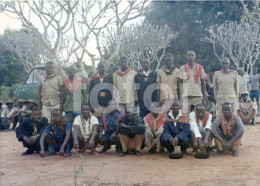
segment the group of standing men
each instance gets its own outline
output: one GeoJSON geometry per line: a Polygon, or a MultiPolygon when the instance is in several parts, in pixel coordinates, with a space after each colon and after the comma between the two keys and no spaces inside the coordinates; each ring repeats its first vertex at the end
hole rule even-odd
{"type": "Polygon", "coordinates": [[[98,144],[105,145],[99,153],[105,153],[114,143],[119,156],[123,156],[130,151],[134,151],[139,156],[145,144],[149,149],[148,153],[154,153],[157,147],[162,154],[166,148],[169,154],[173,152],[175,146],[180,146],[183,154],[187,154],[186,150],[191,143],[195,154],[201,151],[210,152],[210,147],[213,137],[218,150],[215,155],[219,155],[226,150],[231,150],[234,156],[238,156],[237,150],[244,131],[243,123],[237,113],[237,103],[239,95],[237,72],[229,69],[230,63],[228,58],[222,58],[221,63],[222,69],[214,73],[213,84],[213,90],[217,107],[217,117],[213,123],[212,114],[206,111],[207,95],[205,79],[206,75],[203,66],[195,62],[196,56],[194,51],[188,51],[187,56],[187,63],[179,69],[175,67],[173,55],[168,53],[164,57],[164,66],[156,72],[150,71],[150,63],[148,59],[142,59],[141,63],[142,69],[137,73],[128,67],[127,57],[120,57],[120,68],[112,75],[105,73],[106,64],[102,61],[97,65],[98,72],[85,80],[76,74],[76,67],[70,66],[68,70],[68,77],[64,80],[54,73],[54,67],[52,62],[47,62],[45,69],[47,76],[39,82],[39,107],[42,111],[43,117],[39,117],[39,109],[35,108],[31,118],[23,122],[17,130],[17,137],[29,149],[24,154],[30,154],[36,152],[40,153],[43,158],[46,154],[45,150],[49,149],[48,155],[58,152],[62,155],[69,155],[72,147],[77,148],[82,154],[86,149],[90,149],[92,153],[97,153],[95,149],[98,144]],[[62,111],[66,112],[64,118],[62,115],[62,111]],[[37,127],[41,123],[42,128],[37,127]],[[31,132],[26,133],[27,129],[31,132]]]}

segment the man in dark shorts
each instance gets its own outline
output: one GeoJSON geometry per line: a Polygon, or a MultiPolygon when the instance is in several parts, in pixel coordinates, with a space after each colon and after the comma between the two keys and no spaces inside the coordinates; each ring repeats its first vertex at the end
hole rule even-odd
{"type": "Polygon", "coordinates": [[[260,113],[259,108],[259,100],[260,94],[259,87],[260,75],[257,74],[257,67],[254,67],[253,71],[253,75],[251,75],[249,79],[250,89],[250,97],[253,102],[254,102],[254,99],[256,99],[257,107],[257,112],[258,112],[257,116],[260,116],[259,111],[260,113]]]}

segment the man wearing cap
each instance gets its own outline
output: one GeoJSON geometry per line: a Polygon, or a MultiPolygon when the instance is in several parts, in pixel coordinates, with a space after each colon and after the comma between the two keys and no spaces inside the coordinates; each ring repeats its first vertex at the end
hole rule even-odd
{"type": "Polygon", "coordinates": [[[189,51],[187,52],[187,56],[186,58],[187,62],[185,65],[181,66],[179,75],[183,94],[182,95],[182,106],[183,110],[187,113],[189,113],[194,109],[197,104],[202,103],[206,105],[206,90],[205,79],[206,75],[203,66],[195,62],[196,58],[196,55],[194,51],[189,51]]]}
{"type": "Polygon", "coordinates": [[[218,150],[215,152],[214,156],[218,156],[222,154],[225,151],[231,151],[233,155],[233,156],[238,157],[238,149],[240,145],[244,131],[244,126],[239,116],[233,114],[232,108],[232,104],[227,102],[226,102],[222,105],[222,109],[223,115],[217,117],[213,124],[211,128],[211,131],[214,137],[214,140],[218,150]]]}
{"type": "Polygon", "coordinates": [[[33,107],[37,106],[37,104],[35,100],[33,99],[29,99],[26,101],[25,102],[26,107],[24,111],[23,110],[21,114],[22,120],[22,121],[31,117],[33,107]]]}
{"type": "Polygon", "coordinates": [[[22,99],[18,99],[18,103],[17,107],[13,107],[15,108],[6,116],[10,119],[10,125],[9,130],[12,130],[15,125],[15,129],[16,127],[17,129],[22,121],[21,112],[23,112],[26,108],[25,103],[24,105],[25,101],[22,99]]]}
{"type": "Polygon", "coordinates": [[[54,71],[54,64],[52,61],[48,61],[46,64],[45,70],[47,75],[44,79],[40,79],[39,82],[39,92],[38,90],[39,108],[43,110],[42,111],[44,117],[48,118],[49,122],[51,119],[51,113],[54,109],[59,108],[62,112],[63,108],[63,90],[62,86],[63,84],[61,76],[55,74],[54,71]]]}
{"type": "Polygon", "coordinates": [[[214,94],[216,99],[217,105],[217,115],[222,115],[222,106],[225,102],[229,102],[232,106],[232,110],[234,115],[238,114],[237,113],[237,103],[239,96],[238,77],[237,72],[229,69],[230,65],[230,60],[225,57],[221,59],[221,70],[216,72],[215,72],[213,80],[214,86],[214,94]]]}
{"type": "Polygon", "coordinates": [[[7,100],[9,101],[5,101],[7,102],[5,103],[7,107],[3,109],[3,110],[1,114],[2,123],[5,130],[6,129],[10,127],[10,120],[7,116],[15,109],[13,106],[13,101],[11,100],[7,100]]]}
{"type": "Polygon", "coordinates": [[[63,91],[64,93],[63,106],[63,110],[65,113],[66,118],[73,124],[74,118],[81,114],[81,105],[87,102],[86,85],[86,84],[83,79],[76,74],[76,69],[75,65],[71,65],[68,69],[68,76],[64,81],[63,91]]]}
{"type": "Polygon", "coordinates": [[[244,125],[249,123],[251,119],[251,125],[255,125],[255,119],[256,109],[253,102],[249,99],[248,98],[249,93],[247,92],[243,92],[241,95],[241,100],[239,102],[239,110],[238,108],[237,114],[241,119],[244,125]]]}

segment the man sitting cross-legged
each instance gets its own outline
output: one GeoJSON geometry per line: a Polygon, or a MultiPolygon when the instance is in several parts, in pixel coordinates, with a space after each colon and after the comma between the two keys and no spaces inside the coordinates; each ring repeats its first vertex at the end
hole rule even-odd
{"type": "Polygon", "coordinates": [[[144,133],[145,129],[143,121],[143,119],[135,113],[135,108],[132,106],[127,106],[125,110],[126,114],[124,118],[119,121],[118,134],[119,139],[122,147],[122,152],[117,156],[123,156],[129,152],[127,151],[133,151],[135,152],[137,156],[141,156],[141,149],[144,139],[144,133]]]}
{"type": "Polygon", "coordinates": [[[180,109],[180,102],[178,99],[174,99],[172,104],[171,109],[167,114],[167,117],[164,124],[164,129],[163,134],[161,138],[161,144],[165,147],[167,148],[169,154],[170,153],[171,154],[174,150],[174,146],[180,146],[181,148],[182,154],[187,154],[186,150],[189,145],[190,141],[189,136],[190,132],[189,125],[189,120],[188,115],[184,113],[185,112],[180,109]]]}
{"type": "Polygon", "coordinates": [[[239,108],[237,112],[237,114],[241,119],[243,123],[244,124],[248,124],[252,119],[251,124],[251,125],[255,125],[255,121],[254,118],[256,114],[256,108],[254,107],[254,103],[250,100],[248,100],[248,92],[243,92],[241,95],[241,100],[239,102],[239,108]]]}
{"type": "Polygon", "coordinates": [[[195,155],[198,151],[198,149],[202,151],[207,150],[205,151],[210,152],[210,147],[212,140],[212,136],[210,130],[211,130],[212,122],[212,115],[208,112],[205,111],[205,106],[201,103],[202,104],[198,104],[195,109],[195,112],[191,112],[189,115],[189,119],[191,134],[191,139],[193,148],[192,155],[195,155]]]}
{"type": "Polygon", "coordinates": [[[120,144],[119,140],[117,136],[117,133],[119,122],[122,118],[123,120],[123,114],[117,110],[117,106],[115,101],[113,100],[112,100],[108,102],[107,112],[103,113],[101,119],[100,118],[99,137],[99,143],[104,146],[102,150],[98,153],[103,153],[110,149],[112,144],[115,144],[116,146],[116,152],[120,153],[121,152],[120,148],[120,144]],[[104,129],[104,134],[102,134],[102,133],[104,129]]]}
{"type": "Polygon", "coordinates": [[[217,147],[217,152],[213,155],[217,156],[221,155],[223,152],[228,150],[233,152],[232,153],[236,158],[238,155],[238,150],[244,131],[244,126],[239,116],[235,115],[233,115],[232,110],[232,104],[227,102],[222,105],[222,108],[223,116],[219,116],[213,123],[211,130],[212,133],[214,137],[215,143],[217,147]]]}
{"type": "Polygon", "coordinates": [[[156,152],[156,148],[157,148],[161,151],[159,152],[163,152],[163,148],[160,143],[160,139],[163,133],[163,126],[166,116],[166,114],[164,113],[159,113],[159,104],[158,102],[155,102],[151,103],[151,112],[144,117],[145,129],[145,144],[148,148],[149,150],[148,152],[149,154],[154,153],[156,152]]]}
{"type": "Polygon", "coordinates": [[[78,153],[84,153],[86,149],[90,149],[92,154],[97,154],[97,152],[95,149],[98,143],[98,132],[99,124],[98,120],[91,112],[91,106],[88,104],[83,104],[81,110],[81,115],[76,117],[73,124],[73,141],[74,145],[73,145],[75,149],[79,149],[78,153]]]}
{"type": "Polygon", "coordinates": [[[70,122],[64,117],[62,117],[62,113],[59,109],[55,109],[52,111],[52,115],[50,123],[44,130],[44,131],[40,139],[40,145],[41,147],[40,156],[43,157],[46,155],[55,155],[57,151],[58,152],[59,152],[61,156],[64,156],[64,151],[65,153],[65,157],[70,156],[71,154],[72,143],[68,144],[71,137],[71,133],[72,127],[70,122]],[[49,152],[45,154],[44,146],[44,142],[46,143],[50,150],[49,152]]]}
{"type": "Polygon", "coordinates": [[[35,150],[37,154],[38,153],[40,152],[40,145],[39,143],[40,137],[43,131],[48,124],[48,119],[44,117],[41,117],[40,110],[38,107],[34,107],[32,110],[32,116],[29,118],[24,120],[20,126],[16,129],[16,135],[18,139],[18,141],[21,141],[22,142],[24,147],[29,148],[21,155],[26,155],[33,154],[35,150]]]}

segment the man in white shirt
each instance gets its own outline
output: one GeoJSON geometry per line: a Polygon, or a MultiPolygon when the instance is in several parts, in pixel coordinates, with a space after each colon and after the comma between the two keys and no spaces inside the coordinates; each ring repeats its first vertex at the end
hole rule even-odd
{"type": "Polygon", "coordinates": [[[79,149],[79,153],[84,153],[86,149],[90,149],[92,153],[93,154],[97,154],[97,151],[95,149],[98,143],[98,128],[99,124],[98,120],[91,112],[91,108],[89,104],[83,104],[81,110],[81,115],[77,116],[74,121],[73,126],[73,137],[74,145],[73,145],[75,149],[79,149]]]}
{"type": "Polygon", "coordinates": [[[198,151],[198,149],[202,151],[206,151],[205,150],[208,152],[210,151],[210,147],[212,140],[212,136],[210,130],[211,130],[212,122],[212,115],[208,112],[206,112],[205,107],[203,104],[198,104],[195,109],[195,111],[190,113],[189,115],[189,119],[191,134],[192,145],[193,147],[192,155],[195,155],[198,151]]]}

